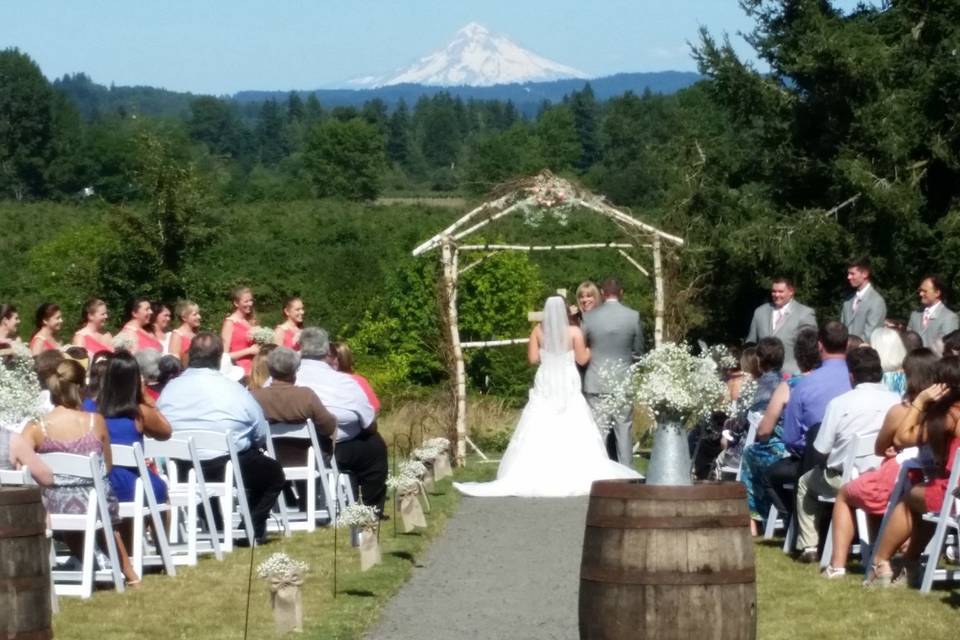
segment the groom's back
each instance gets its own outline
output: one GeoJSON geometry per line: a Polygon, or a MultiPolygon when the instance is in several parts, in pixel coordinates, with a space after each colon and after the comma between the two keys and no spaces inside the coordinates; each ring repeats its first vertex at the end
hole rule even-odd
{"type": "Polygon", "coordinates": [[[584,315],[582,326],[587,344],[591,351],[591,359],[584,378],[584,393],[608,393],[611,380],[604,378],[615,377],[625,371],[634,360],[642,354],[643,346],[643,333],[641,320],[638,312],[618,302],[610,300],[584,315]],[[602,370],[608,375],[600,376],[602,370]]]}

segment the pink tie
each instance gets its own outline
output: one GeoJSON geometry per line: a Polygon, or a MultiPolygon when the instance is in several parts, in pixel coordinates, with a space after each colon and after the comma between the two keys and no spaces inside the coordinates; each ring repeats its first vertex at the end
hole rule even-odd
{"type": "Polygon", "coordinates": [[[927,328],[930,319],[932,314],[930,312],[929,308],[925,309],[922,320],[923,328],[927,328]]]}
{"type": "Polygon", "coordinates": [[[775,311],[773,331],[776,332],[781,326],[784,320],[785,312],[782,308],[775,311]]]}

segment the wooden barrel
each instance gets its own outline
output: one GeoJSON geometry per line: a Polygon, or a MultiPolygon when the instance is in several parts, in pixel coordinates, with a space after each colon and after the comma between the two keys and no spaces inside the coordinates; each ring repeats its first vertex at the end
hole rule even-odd
{"type": "Polygon", "coordinates": [[[51,623],[51,580],[49,563],[50,543],[46,537],[46,514],[41,502],[41,493],[39,487],[0,487],[0,640],[45,640],[52,638],[51,623]]]}
{"type": "Polygon", "coordinates": [[[634,481],[601,481],[593,484],[588,509],[582,559],[579,604],[580,638],[592,640],[648,639],[667,640],[748,640],[756,637],[756,597],[754,551],[750,530],[745,488],[741,483],[700,484],[692,486],[650,486],[634,481]]]}

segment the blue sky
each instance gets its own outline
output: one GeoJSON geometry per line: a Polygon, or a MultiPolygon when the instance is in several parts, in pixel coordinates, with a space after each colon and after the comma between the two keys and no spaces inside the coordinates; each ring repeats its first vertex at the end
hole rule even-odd
{"type": "MultiPolygon", "coordinates": [[[[695,41],[700,24],[715,34],[729,33],[741,53],[749,57],[749,47],[735,34],[752,26],[735,0],[482,0],[409,0],[389,2],[384,0],[164,0],[7,0],[0,3],[0,48],[17,47],[35,59],[49,78],[83,70],[99,83],[138,84],[204,93],[224,94],[246,89],[315,89],[362,75],[389,73],[446,44],[459,28],[474,21],[539,54],[596,76],[629,71],[694,70],[687,41],[695,41]]],[[[853,0],[834,0],[842,8],[852,8],[853,0]]]]}

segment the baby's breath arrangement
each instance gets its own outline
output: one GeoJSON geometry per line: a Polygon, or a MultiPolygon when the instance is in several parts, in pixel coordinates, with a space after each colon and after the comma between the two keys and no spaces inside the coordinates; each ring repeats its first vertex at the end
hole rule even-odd
{"type": "Polygon", "coordinates": [[[354,504],[346,507],[341,513],[337,522],[337,526],[342,527],[356,527],[362,529],[375,527],[379,521],[379,517],[375,508],[371,506],[358,504],[354,504]]]}
{"type": "Polygon", "coordinates": [[[262,345],[271,344],[275,342],[275,335],[274,330],[266,327],[258,327],[251,328],[250,337],[255,344],[262,345]]]}
{"type": "Polygon", "coordinates": [[[17,429],[27,421],[38,417],[42,413],[39,382],[33,368],[33,359],[28,349],[22,343],[14,343],[11,348],[12,353],[4,357],[0,363],[0,428],[4,426],[17,429]]]}
{"type": "Polygon", "coordinates": [[[431,462],[445,452],[438,448],[425,443],[422,447],[415,449],[411,452],[411,457],[416,460],[423,462],[431,462]]]}
{"type": "Polygon", "coordinates": [[[686,344],[667,342],[643,356],[636,367],[635,386],[637,402],[647,407],[657,416],[673,416],[694,420],[708,417],[712,412],[723,409],[726,401],[726,387],[721,378],[718,364],[709,351],[699,356],[693,355],[686,344]]]}
{"type": "Polygon", "coordinates": [[[449,452],[451,444],[449,439],[442,437],[435,437],[429,439],[424,442],[424,446],[429,448],[438,450],[442,453],[449,452]]]}
{"type": "Polygon", "coordinates": [[[119,331],[112,339],[111,343],[115,351],[125,350],[131,352],[138,342],[135,337],[124,331],[119,331]]]}
{"type": "Polygon", "coordinates": [[[407,477],[422,478],[427,474],[428,470],[425,464],[419,460],[408,460],[400,463],[399,466],[398,475],[407,477]]]}
{"type": "Polygon", "coordinates": [[[309,567],[307,563],[293,559],[285,553],[281,552],[275,552],[268,557],[265,561],[258,566],[257,570],[257,574],[260,579],[289,579],[294,577],[301,576],[308,571],[309,567]]]}
{"type": "Polygon", "coordinates": [[[399,475],[389,475],[386,482],[387,487],[393,490],[400,495],[419,492],[420,483],[418,477],[397,474],[399,475]]]}

